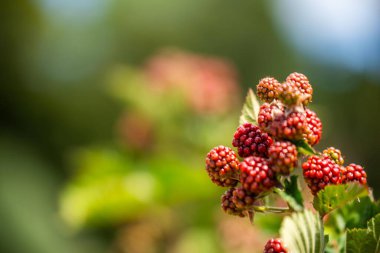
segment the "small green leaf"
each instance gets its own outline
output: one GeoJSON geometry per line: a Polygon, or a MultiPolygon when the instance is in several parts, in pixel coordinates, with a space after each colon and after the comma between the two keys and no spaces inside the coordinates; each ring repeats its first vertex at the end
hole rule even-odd
{"type": "Polygon", "coordinates": [[[289,252],[302,253],[323,253],[325,246],[325,238],[323,230],[323,225],[321,220],[318,214],[314,214],[309,210],[305,210],[299,213],[294,213],[290,216],[286,217],[283,222],[280,230],[280,234],[282,239],[287,247],[289,252]]]}
{"type": "Polygon", "coordinates": [[[294,175],[290,177],[291,178],[285,180],[285,185],[283,190],[278,188],[275,188],[275,192],[288,203],[289,207],[296,211],[302,211],[304,207],[303,204],[303,198],[301,192],[299,183],[296,175],[294,175]]]}
{"type": "Polygon", "coordinates": [[[322,217],[328,213],[349,203],[353,201],[358,198],[363,197],[368,195],[368,189],[367,187],[357,183],[347,183],[349,184],[335,185],[330,185],[326,187],[317,194],[314,198],[313,204],[314,208],[318,211],[322,217]]]}
{"type": "Polygon", "coordinates": [[[347,230],[346,249],[346,253],[359,253],[363,252],[368,253],[380,253],[380,214],[379,214],[367,222],[367,229],[355,229],[357,228],[347,230]]]}
{"type": "Polygon", "coordinates": [[[257,117],[259,112],[260,106],[260,105],[256,96],[252,90],[253,89],[249,89],[247,94],[245,103],[243,106],[242,113],[240,117],[239,123],[242,124],[247,123],[251,123],[255,125],[257,125],[257,117]]]}
{"type": "Polygon", "coordinates": [[[294,142],[294,143],[297,147],[297,150],[299,154],[308,155],[315,155],[318,153],[305,141],[307,140],[303,140],[305,139],[294,142]]]}

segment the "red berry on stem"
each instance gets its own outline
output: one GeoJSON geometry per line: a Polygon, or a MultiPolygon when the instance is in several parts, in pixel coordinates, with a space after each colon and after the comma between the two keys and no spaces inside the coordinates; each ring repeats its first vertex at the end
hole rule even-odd
{"type": "Polygon", "coordinates": [[[322,135],[322,124],[321,120],[317,117],[316,113],[312,111],[309,109],[305,109],[306,116],[307,126],[308,131],[304,134],[304,136],[308,143],[313,146],[317,144],[320,140],[322,135]]]}
{"type": "Polygon", "coordinates": [[[239,161],[237,158],[235,152],[231,148],[223,146],[219,146],[214,148],[207,154],[206,161],[206,169],[212,181],[216,184],[223,187],[230,186],[234,186],[238,183],[239,173],[239,161]]]}
{"type": "Polygon", "coordinates": [[[279,239],[270,239],[266,244],[264,249],[264,253],[286,253],[288,252],[286,248],[284,246],[281,240],[279,239]]]}
{"type": "Polygon", "coordinates": [[[244,213],[244,209],[240,208],[237,207],[233,201],[233,193],[235,190],[235,188],[230,188],[222,195],[221,202],[221,206],[224,212],[225,212],[228,214],[234,215],[242,217],[244,217],[247,215],[244,213]]]}
{"type": "Polygon", "coordinates": [[[297,165],[297,154],[298,154],[296,146],[292,143],[288,141],[277,141],[270,147],[268,152],[269,160],[273,170],[274,171],[281,174],[285,175],[289,175],[292,171],[297,165]]]}
{"type": "Polygon", "coordinates": [[[367,184],[367,176],[362,166],[352,163],[345,167],[345,169],[343,171],[342,181],[345,183],[350,182],[359,182],[359,183],[364,185],[367,184]]]}
{"type": "Polygon", "coordinates": [[[244,189],[255,194],[258,194],[266,192],[272,188],[277,183],[274,172],[271,168],[267,160],[261,157],[256,157],[252,156],[247,158],[242,162],[240,164],[240,181],[242,185],[243,189],[244,189]]]}

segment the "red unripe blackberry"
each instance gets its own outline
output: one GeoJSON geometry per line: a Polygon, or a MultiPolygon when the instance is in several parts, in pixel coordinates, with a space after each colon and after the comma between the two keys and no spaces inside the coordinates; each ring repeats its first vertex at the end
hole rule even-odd
{"type": "Polygon", "coordinates": [[[246,190],[241,187],[234,189],[233,194],[232,200],[236,207],[240,209],[249,209],[254,203],[256,199],[256,195],[246,190]]]}
{"type": "Polygon", "coordinates": [[[297,165],[297,154],[298,154],[296,146],[292,143],[288,141],[277,141],[269,148],[268,152],[269,160],[270,165],[271,163],[272,170],[278,173],[285,175],[289,175],[292,171],[297,165]]]}
{"type": "Polygon", "coordinates": [[[279,239],[270,239],[266,244],[265,246],[264,253],[286,253],[288,252],[286,248],[284,246],[281,240],[279,239]]]}
{"type": "Polygon", "coordinates": [[[238,183],[237,179],[239,176],[239,162],[234,151],[228,147],[222,146],[217,146],[210,151],[207,155],[206,160],[206,169],[212,181],[216,184],[223,187],[230,186],[234,186],[238,183]]]}
{"type": "Polygon", "coordinates": [[[273,142],[272,138],[268,134],[263,132],[256,126],[250,123],[245,123],[239,126],[236,131],[233,138],[232,145],[238,148],[238,154],[242,157],[246,157],[254,155],[258,156],[267,157],[268,149],[273,142]]]}
{"type": "Polygon", "coordinates": [[[278,99],[282,102],[287,105],[297,105],[302,103],[304,98],[304,97],[297,87],[293,82],[284,82],[286,83],[282,83],[279,89],[278,94],[278,99]]]}
{"type": "Polygon", "coordinates": [[[312,87],[309,82],[308,78],[304,75],[300,73],[294,72],[295,73],[291,73],[286,79],[286,82],[291,82],[295,84],[298,89],[302,94],[304,98],[303,99],[303,104],[306,105],[310,102],[311,102],[312,98],[313,91],[312,87]]]}
{"type": "Polygon", "coordinates": [[[233,201],[233,193],[235,190],[235,188],[230,188],[222,195],[221,202],[221,206],[224,212],[225,212],[228,214],[244,217],[246,216],[245,211],[244,213],[245,210],[241,208],[238,208],[233,201]]]}
{"type": "Polygon", "coordinates": [[[313,146],[317,144],[320,140],[322,135],[322,124],[321,120],[317,117],[316,113],[312,111],[309,109],[305,109],[306,118],[307,122],[307,127],[308,129],[304,136],[308,143],[313,146]]]}
{"type": "Polygon", "coordinates": [[[285,117],[284,111],[284,107],[282,103],[281,103],[274,102],[270,104],[268,103],[264,103],[260,108],[257,121],[259,126],[261,130],[268,133],[273,136],[276,136],[277,132],[277,127],[280,121],[284,119],[285,117]]]}
{"type": "Polygon", "coordinates": [[[277,183],[274,172],[271,168],[267,160],[261,157],[256,157],[252,156],[247,158],[242,162],[240,164],[240,181],[242,185],[242,188],[255,194],[259,194],[267,191],[271,189],[277,183]]]}
{"type": "Polygon", "coordinates": [[[341,167],[328,157],[326,156],[319,157],[317,156],[310,156],[306,162],[302,165],[304,178],[309,187],[314,195],[319,191],[323,189],[330,184],[339,184],[342,182],[341,171],[341,167]]]}
{"type": "Polygon", "coordinates": [[[345,168],[343,171],[342,179],[343,183],[352,182],[358,182],[364,185],[367,184],[367,176],[362,166],[352,163],[345,167],[345,168]]]}
{"type": "Polygon", "coordinates": [[[323,150],[323,155],[330,157],[330,159],[334,161],[335,163],[339,165],[343,165],[344,164],[344,160],[340,150],[333,147],[326,148],[328,149],[323,150]]]}
{"type": "Polygon", "coordinates": [[[277,130],[277,132],[275,136],[280,139],[295,140],[301,140],[306,132],[307,132],[307,123],[305,113],[296,111],[291,112],[285,116],[285,118],[280,121],[275,125],[277,130]]]}
{"type": "Polygon", "coordinates": [[[278,89],[281,84],[275,79],[272,77],[267,77],[260,80],[258,85],[257,86],[257,95],[262,101],[267,102],[271,102],[278,97],[278,89]]]}

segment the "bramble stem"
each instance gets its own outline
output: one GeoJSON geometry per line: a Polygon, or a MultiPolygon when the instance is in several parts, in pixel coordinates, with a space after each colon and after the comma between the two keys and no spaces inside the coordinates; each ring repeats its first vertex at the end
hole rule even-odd
{"type": "Polygon", "coordinates": [[[252,209],[257,212],[268,213],[290,213],[292,210],[290,208],[286,207],[280,207],[262,206],[252,206],[252,209]]]}

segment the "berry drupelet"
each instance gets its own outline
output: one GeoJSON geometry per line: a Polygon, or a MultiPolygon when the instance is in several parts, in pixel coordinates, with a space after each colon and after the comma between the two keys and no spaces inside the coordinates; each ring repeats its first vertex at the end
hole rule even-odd
{"type": "Polygon", "coordinates": [[[263,157],[267,157],[268,149],[273,142],[272,138],[268,134],[263,132],[256,126],[250,123],[245,123],[237,128],[232,143],[233,146],[238,148],[238,154],[242,157],[246,157],[254,155],[263,157]]]}

